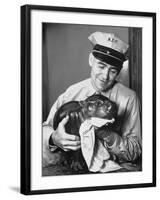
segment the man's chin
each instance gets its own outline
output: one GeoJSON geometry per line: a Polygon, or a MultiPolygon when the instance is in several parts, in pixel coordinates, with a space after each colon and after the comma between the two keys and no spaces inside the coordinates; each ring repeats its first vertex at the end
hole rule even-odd
{"type": "Polygon", "coordinates": [[[104,92],[105,92],[111,88],[111,86],[109,85],[105,86],[107,85],[99,87],[99,91],[104,92]]]}
{"type": "Polygon", "coordinates": [[[98,89],[100,92],[104,92],[108,89],[105,87],[100,87],[98,89]]]}

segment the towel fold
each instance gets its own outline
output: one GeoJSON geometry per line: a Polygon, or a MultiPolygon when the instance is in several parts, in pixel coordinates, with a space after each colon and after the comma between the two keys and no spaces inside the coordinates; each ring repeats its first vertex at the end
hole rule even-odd
{"type": "Polygon", "coordinates": [[[92,118],[86,120],[81,124],[79,132],[80,133],[81,143],[81,147],[82,153],[88,167],[89,171],[94,172],[108,172],[118,170],[122,168],[119,164],[114,161],[110,160],[110,155],[107,149],[103,146],[102,141],[96,138],[96,141],[95,138],[95,129],[96,127],[100,127],[109,123],[113,123],[115,119],[109,120],[97,118],[92,118]]]}

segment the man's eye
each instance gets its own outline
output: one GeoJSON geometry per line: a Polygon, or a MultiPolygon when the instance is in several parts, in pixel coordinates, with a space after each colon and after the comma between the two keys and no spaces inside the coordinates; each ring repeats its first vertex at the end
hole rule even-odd
{"type": "Polygon", "coordinates": [[[111,70],[110,72],[114,74],[118,73],[117,72],[117,70],[111,70]]]}
{"type": "Polygon", "coordinates": [[[101,69],[104,69],[106,67],[102,65],[99,65],[100,70],[101,69]]]}

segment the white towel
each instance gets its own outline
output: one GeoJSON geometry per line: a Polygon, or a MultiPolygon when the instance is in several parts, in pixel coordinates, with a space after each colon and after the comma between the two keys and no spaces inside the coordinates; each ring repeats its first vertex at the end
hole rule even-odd
{"type": "Polygon", "coordinates": [[[80,132],[81,144],[82,153],[85,160],[87,164],[89,171],[94,172],[105,172],[114,171],[120,169],[121,167],[119,164],[111,160],[110,159],[110,155],[108,151],[103,145],[101,141],[99,139],[95,140],[95,129],[96,127],[100,127],[106,124],[115,122],[114,121],[114,119],[110,120],[103,119],[97,118],[93,118],[86,120],[81,124],[79,132],[80,132]]]}

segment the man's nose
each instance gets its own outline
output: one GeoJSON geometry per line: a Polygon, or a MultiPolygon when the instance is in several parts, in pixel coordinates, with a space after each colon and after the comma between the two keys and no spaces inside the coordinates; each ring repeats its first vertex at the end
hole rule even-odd
{"type": "Polygon", "coordinates": [[[109,69],[107,67],[103,72],[103,78],[104,80],[108,80],[109,78],[109,69]]]}

